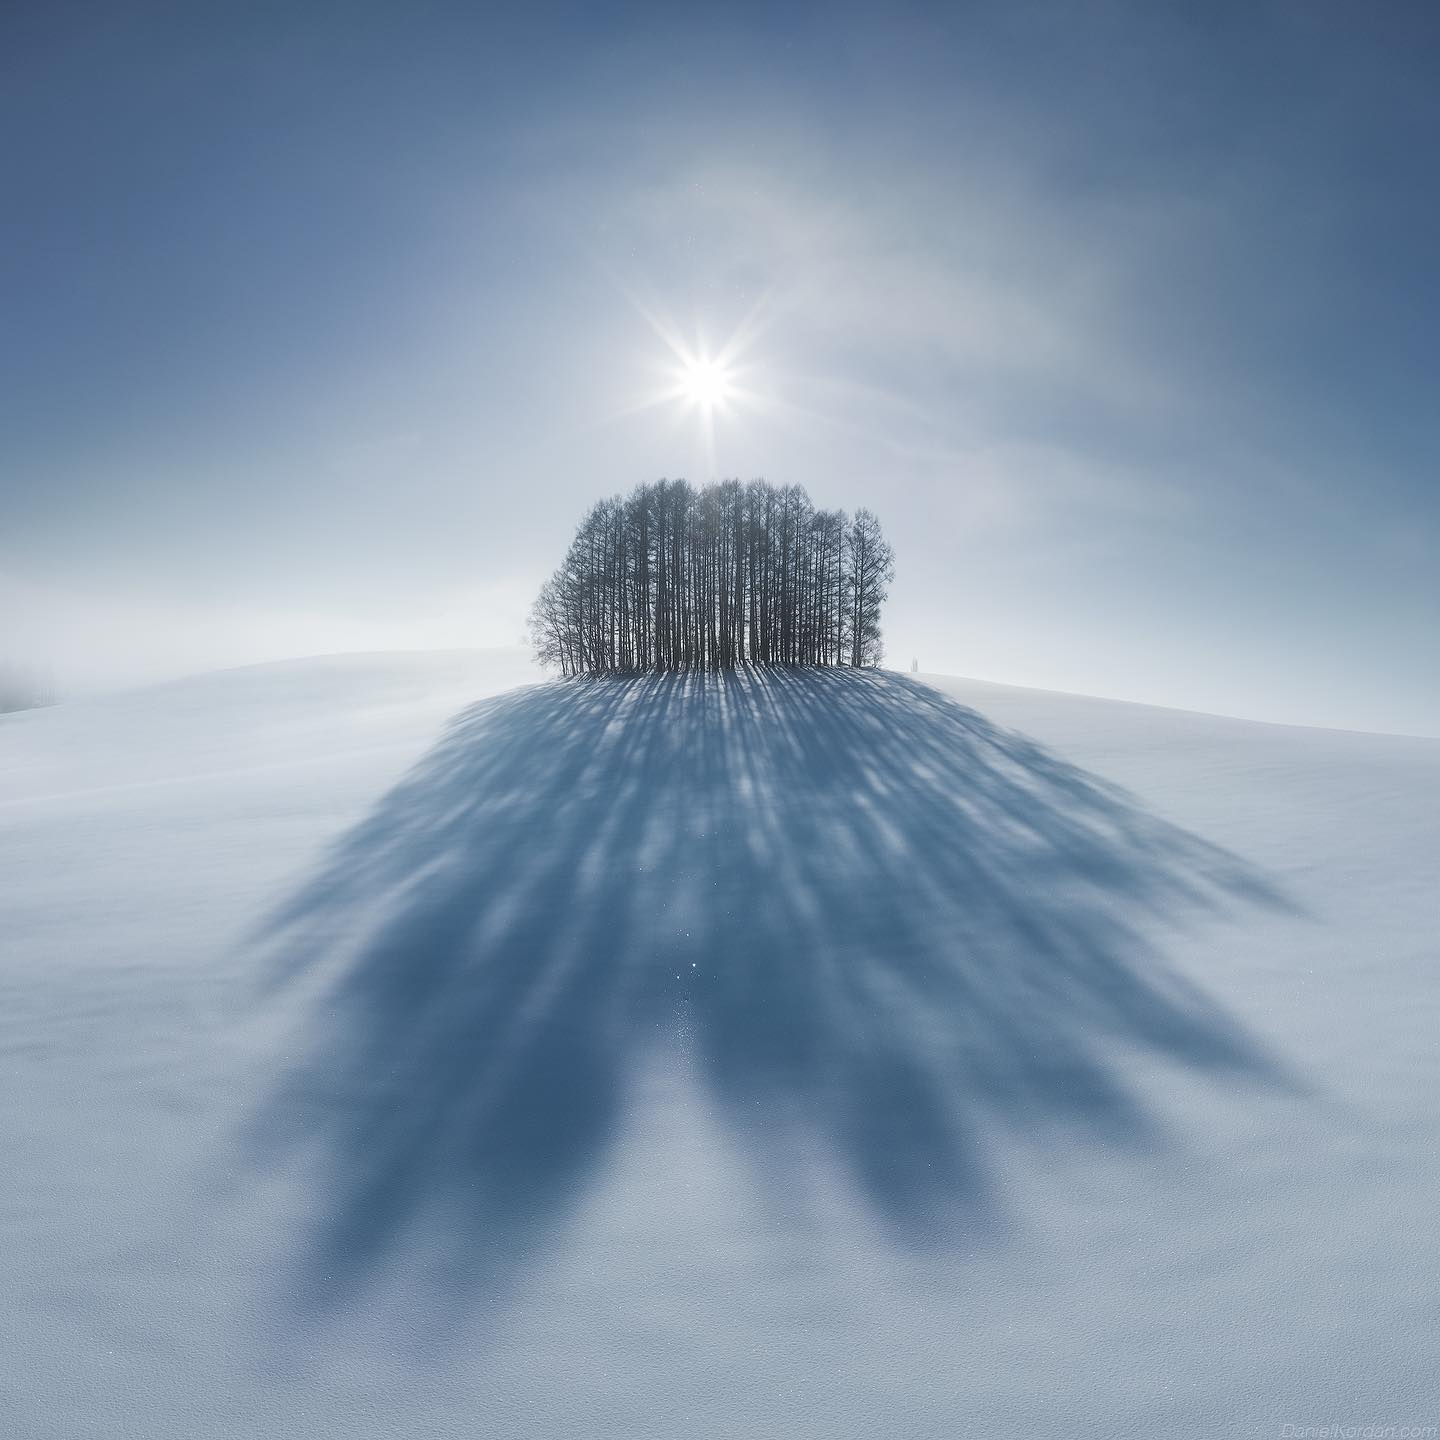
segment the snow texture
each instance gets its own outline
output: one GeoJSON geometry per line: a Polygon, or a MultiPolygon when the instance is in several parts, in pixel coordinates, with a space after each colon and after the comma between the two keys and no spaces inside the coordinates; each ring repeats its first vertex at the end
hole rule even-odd
{"type": "Polygon", "coordinates": [[[1280,727],[935,677],[785,670],[539,684],[518,653],[339,657],[220,673],[113,698],[0,717],[0,1151],[4,1156],[0,1433],[19,1436],[1280,1436],[1286,1426],[1440,1423],[1436,923],[1440,742],[1280,727]]]}

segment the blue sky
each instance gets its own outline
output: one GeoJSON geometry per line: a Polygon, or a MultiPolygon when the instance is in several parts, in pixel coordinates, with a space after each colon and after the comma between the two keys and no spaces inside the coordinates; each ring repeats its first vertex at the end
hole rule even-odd
{"type": "Polygon", "coordinates": [[[527,6],[519,16],[463,4],[11,5],[0,24],[0,654],[52,664],[68,688],[316,650],[515,641],[528,603],[590,499],[663,475],[738,474],[806,484],[818,503],[877,509],[900,557],[886,624],[891,663],[1273,719],[1440,734],[1436,360],[1440,18],[1422,5],[527,6]],[[737,398],[705,441],[693,410],[653,400],[673,382],[674,359],[650,321],[713,349],[742,329],[737,398]]]}

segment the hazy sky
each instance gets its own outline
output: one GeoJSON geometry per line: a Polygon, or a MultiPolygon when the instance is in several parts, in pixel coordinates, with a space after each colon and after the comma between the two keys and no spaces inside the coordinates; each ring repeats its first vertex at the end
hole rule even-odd
{"type": "Polygon", "coordinates": [[[885,628],[893,664],[1252,716],[1440,734],[1440,371],[1439,8],[1421,4],[1088,4],[543,7],[405,3],[7,4],[0,32],[0,660],[47,658],[67,687],[323,650],[515,642],[529,601],[591,499],[661,476],[757,475],[806,485],[818,504],[877,509],[899,557],[885,628]],[[715,418],[712,454],[693,408],[653,399],[673,384],[675,361],[655,326],[715,350],[739,334],[735,402],[715,418]]]}

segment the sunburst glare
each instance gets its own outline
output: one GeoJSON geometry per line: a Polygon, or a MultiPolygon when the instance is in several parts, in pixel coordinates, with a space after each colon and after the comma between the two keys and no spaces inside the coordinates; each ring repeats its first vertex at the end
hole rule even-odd
{"type": "Polygon", "coordinates": [[[731,394],[731,377],[728,368],[721,363],[703,358],[697,358],[684,363],[680,376],[680,385],[685,397],[693,403],[705,409],[712,410],[723,406],[731,394]]]}
{"type": "Polygon", "coordinates": [[[645,299],[633,288],[612,275],[611,279],[669,353],[655,356],[649,368],[657,383],[609,418],[616,418],[656,409],[670,409],[676,421],[683,423],[686,416],[695,427],[693,460],[710,473],[718,465],[717,432],[721,427],[733,438],[748,418],[774,410],[778,398],[755,385],[762,371],[750,350],[768,326],[770,295],[762,294],[719,346],[713,345],[700,324],[688,337],[660,304],[645,299]]]}

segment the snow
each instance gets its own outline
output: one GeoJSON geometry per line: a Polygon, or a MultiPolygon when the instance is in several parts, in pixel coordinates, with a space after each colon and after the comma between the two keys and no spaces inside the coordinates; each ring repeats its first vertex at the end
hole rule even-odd
{"type": "Polygon", "coordinates": [[[0,719],[0,1154],[4,1154],[0,1433],[27,1436],[1280,1436],[1285,1425],[1435,1425],[1440,1250],[1432,1215],[1440,1172],[1436,876],[1440,868],[1440,742],[1275,726],[931,676],[775,673],[541,685],[518,651],[340,657],[256,667],[0,719]]]}

